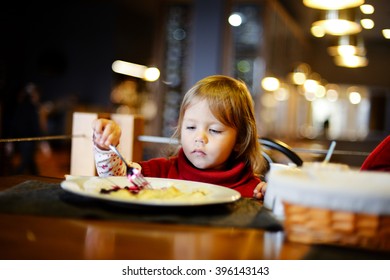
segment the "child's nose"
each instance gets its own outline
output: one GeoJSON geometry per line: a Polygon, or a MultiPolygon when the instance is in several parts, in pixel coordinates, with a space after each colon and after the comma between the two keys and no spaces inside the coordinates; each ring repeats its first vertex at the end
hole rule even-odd
{"type": "Polygon", "coordinates": [[[207,137],[205,133],[204,132],[200,132],[196,135],[195,139],[195,143],[197,143],[206,144],[207,142],[207,137]]]}

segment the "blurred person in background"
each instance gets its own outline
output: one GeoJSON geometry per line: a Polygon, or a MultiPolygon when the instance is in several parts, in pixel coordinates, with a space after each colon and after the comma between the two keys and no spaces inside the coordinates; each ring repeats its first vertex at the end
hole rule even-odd
{"type": "MultiPolygon", "coordinates": [[[[26,138],[42,136],[42,131],[39,113],[40,107],[40,92],[37,86],[33,83],[28,83],[19,93],[16,107],[13,115],[12,124],[13,127],[12,132],[12,137],[17,138],[26,138]]],[[[35,157],[37,146],[37,141],[19,141],[14,143],[16,151],[20,153],[20,161],[15,171],[18,174],[29,174],[36,175],[39,173],[35,157]]]]}

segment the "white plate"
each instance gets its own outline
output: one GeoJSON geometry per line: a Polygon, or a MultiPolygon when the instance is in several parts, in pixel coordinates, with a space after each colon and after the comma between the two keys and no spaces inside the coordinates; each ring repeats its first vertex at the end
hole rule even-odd
{"type": "Polygon", "coordinates": [[[168,187],[173,185],[181,191],[190,193],[199,189],[208,190],[205,199],[192,201],[158,200],[138,200],[128,199],[120,197],[116,197],[105,194],[101,194],[100,191],[103,188],[110,188],[113,186],[125,187],[131,185],[126,177],[117,176],[113,177],[79,176],[66,176],[66,180],[62,181],[61,184],[62,189],[77,195],[98,199],[110,202],[116,202],[137,205],[160,206],[183,206],[206,205],[228,203],[236,201],[241,197],[240,193],[235,190],[225,187],[217,185],[190,181],[170,179],[147,177],[146,179],[151,183],[154,188],[161,188],[168,187]]]}

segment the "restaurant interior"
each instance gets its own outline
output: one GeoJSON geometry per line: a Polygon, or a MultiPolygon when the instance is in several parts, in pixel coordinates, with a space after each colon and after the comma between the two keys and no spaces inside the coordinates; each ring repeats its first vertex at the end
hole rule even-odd
{"type": "MultiPolygon", "coordinates": [[[[171,136],[176,125],[181,100],[187,90],[199,80],[209,75],[220,74],[238,78],[246,83],[254,102],[259,139],[269,160],[291,167],[291,154],[304,162],[335,163],[358,172],[366,159],[390,133],[390,80],[387,75],[390,62],[390,1],[358,0],[354,6],[326,8],[314,5],[327,3],[337,4],[345,1],[297,0],[92,0],[37,1],[6,1],[0,10],[0,177],[0,259],[390,259],[388,193],[382,187],[389,174],[379,174],[370,187],[380,189],[385,195],[373,198],[368,208],[387,209],[386,216],[336,212],[334,234],[348,233],[341,246],[314,246],[298,228],[296,240],[283,241],[283,228],[278,219],[257,200],[248,198],[209,207],[184,207],[175,214],[164,208],[127,208],[104,206],[72,191],[74,186],[62,185],[65,175],[73,176],[96,175],[92,151],[91,120],[98,117],[116,118],[133,124],[122,128],[127,140],[119,143],[128,160],[138,161],[167,155],[172,145],[171,136]],[[22,107],[27,96],[32,107],[22,107]],[[33,160],[26,167],[24,159],[32,156],[33,160]],[[357,242],[364,250],[354,250],[357,242]],[[83,173],[88,164],[89,172],[83,173]]],[[[348,188],[346,202],[355,196],[354,184],[363,197],[372,195],[357,177],[334,180],[331,185],[348,188]]],[[[314,213],[315,226],[322,226],[334,212],[309,211],[305,208],[294,208],[300,221],[304,215],[314,213]]],[[[322,239],[333,244],[328,231],[323,235],[313,237],[315,243],[322,239]]],[[[317,185],[328,183],[328,177],[317,185]]],[[[336,198],[344,206],[344,200],[336,198]]]]}
{"type": "MultiPolygon", "coordinates": [[[[63,136],[68,138],[37,142],[38,146],[36,159],[39,174],[58,176],[69,173],[73,112],[92,112],[142,115],[145,120],[144,133],[151,136],[170,137],[177,117],[180,100],[185,91],[199,79],[212,74],[224,74],[239,78],[246,82],[254,99],[260,136],[283,141],[295,150],[304,160],[313,161],[322,160],[331,140],[337,141],[337,147],[332,160],[342,162],[358,168],[368,154],[390,132],[390,83],[387,73],[389,62],[389,40],[384,37],[382,30],[390,27],[388,20],[390,5],[385,1],[363,1],[375,10],[364,12],[353,10],[358,29],[344,35],[320,32],[316,34],[313,27],[321,16],[320,10],[304,5],[303,1],[253,1],[237,0],[123,1],[86,0],[82,1],[66,1],[54,6],[47,6],[43,0],[20,5],[9,2],[1,11],[2,40],[1,49],[1,139],[34,137],[25,133],[16,136],[12,120],[17,111],[17,96],[33,84],[39,95],[41,136],[63,136]],[[148,80],[131,73],[124,73],[114,68],[115,61],[157,70],[157,80],[148,80]],[[351,65],[339,54],[338,44],[355,49],[354,63],[361,61],[362,65],[351,65]],[[369,22],[365,28],[361,25],[363,18],[369,22]],[[266,81],[271,82],[267,89],[266,81]],[[239,23],[234,22],[235,15],[239,23]]],[[[7,160],[11,165],[2,164],[1,174],[15,174],[20,160],[20,153],[16,142],[2,143],[1,148],[2,161],[7,160]]],[[[160,146],[145,142],[144,158],[159,156],[160,146]]]]}

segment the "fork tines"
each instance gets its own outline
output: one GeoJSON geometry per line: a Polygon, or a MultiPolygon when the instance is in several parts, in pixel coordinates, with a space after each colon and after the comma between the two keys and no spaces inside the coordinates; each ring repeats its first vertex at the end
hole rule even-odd
{"type": "Polygon", "coordinates": [[[129,173],[128,171],[128,179],[139,188],[142,189],[150,189],[152,188],[150,184],[143,176],[138,169],[133,168],[129,173]]]}

